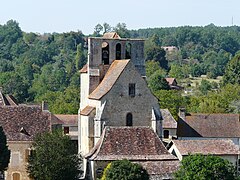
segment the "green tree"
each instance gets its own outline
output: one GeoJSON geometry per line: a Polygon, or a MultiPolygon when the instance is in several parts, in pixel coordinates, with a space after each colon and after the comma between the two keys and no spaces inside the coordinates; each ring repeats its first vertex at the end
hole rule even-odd
{"type": "Polygon", "coordinates": [[[238,179],[236,175],[236,172],[234,166],[228,161],[216,156],[208,155],[194,154],[196,155],[189,155],[182,160],[181,163],[179,170],[174,174],[176,180],[192,180],[192,179],[196,180],[200,180],[204,179],[209,180],[234,180],[238,179]]]}
{"type": "Polygon", "coordinates": [[[83,67],[86,62],[86,59],[84,55],[82,44],[79,44],[77,47],[77,53],[75,58],[76,62],[76,69],[79,70],[83,67]]]}
{"type": "Polygon", "coordinates": [[[210,92],[212,85],[211,87],[211,83],[207,80],[203,79],[201,82],[200,87],[199,85],[199,89],[201,92],[202,93],[206,95],[208,92],[209,90],[210,92]]]}
{"type": "Polygon", "coordinates": [[[159,71],[160,75],[161,73],[163,77],[166,77],[167,73],[166,70],[160,67],[159,62],[151,60],[149,61],[147,61],[146,64],[146,76],[149,77],[155,73],[157,71],[159,71]]]}
{"type": "Polygon", "coordinates": [[[7,170],[10,159],[10,150],[8,149],[6,136],[4,132],[2,127],[0,125],[0,173],[3,174],[5,173],[3,172],[7,170]]]}
{"type": "Polygon", "coordinates": [[[153,75],[149,77],[147,81],[148,81],[148,84],[149,88],[153,91],[151,92],[155,92],[159,90],[169,90],[170,88],[169,84],[168,83],[165,78],[164,76],[163,78],[161,71],[157,70],[159,71],[156,71],[153,75]]]}
{"type": "Polygon", "coordinates": [[[126,24],[124,23],[119,23],[116,25],[117,26],[112,29],[116,32],[117,32],[118,35],[122,38],[129,38],[130,37],[130,33],[128,29],[127,28],[126,24]]]}
{"type": "Polygon", "coordinates": [[[78,179],[82,172],[80,169],[82,161],[81,157],[77,153],[77,148],[75,144],[71,141],[69,136],[64,135],[62,131],[58,130],[60,131],[55,131],[51,133],[50,132],[46,132],[42,134],[38,134],[34,139],[32,146],[33,151],[29,158],[29,162],[27,166],[27,170],[31,178],[41,180],[61,180],[72,179],[70,180],[78,179]]]}
{"type": "Polygon", "coordinates": [[[136,163],[132,163],[128,160],[119,160],[111,162],[111,164],[107,166],[107,168],[104,173],[104,175],[102,178],[102,180],[141,180],[148,180],[149,178],[149,176],[146,170],[140,165],[136,163]]]}

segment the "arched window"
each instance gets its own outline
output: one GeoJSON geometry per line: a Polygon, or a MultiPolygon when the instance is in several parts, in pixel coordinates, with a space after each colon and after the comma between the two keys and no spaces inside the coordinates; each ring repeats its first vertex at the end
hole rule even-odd
{"type": "Polygon", "coordinates": [[[120,60],[121,58],[121,45],[122,44],[118,43],[116,45],[116,60],[120,60]]]}
{"type": "Polygon", "coordinates": [[[105,64],[109,64],[109,44],[107,42],[103,42],[102,45],[102,63],[105,64]]]}
{"type": "Polygon", "coordinates": [[[131,44],[129,43],[126,44],[126,49],[125,58],[127,59],[131,59],[131,44]]]}
{"type": "Polygon", "coordinates": [[[20,173],[14,173],[12,174],[13,180],[20,180],[20,173]]]}
{"type": "Polygon", "coordinates": [[[126,117],[126,126],[132,126],[133,124],[132,120],[133,118],[132,113],[128,113],[126,117]]]}
{"type": "Polygon", "coordinates": [[[164,138],[169,138],[169,130],[164,130],[163,134],[164,138]]]}

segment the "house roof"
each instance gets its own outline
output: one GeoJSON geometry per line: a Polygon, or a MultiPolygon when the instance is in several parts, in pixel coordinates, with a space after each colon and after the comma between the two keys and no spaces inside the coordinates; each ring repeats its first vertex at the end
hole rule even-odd
{"type": "Polygon", "coordinates": [[[115,32],[106,32],[108,33],[104,33],[103,38],[109,39],[113,39],[111,38],[116,39],[120,39],[121,37],[115,32]]]}
{"type": "Polygon", "coordinates": [[[95,107],[90,106],[86,106],[82,111],[81,109],[80,115],[88,116],[95,108],[95,107]]]}
{"type": "Polygon", "coordinates": [[[175,119],[173,117],[168,109],[160,109],[160,110],[162,117],[163,120],[162,123],[163,128],[172,129],[176,129],[177,127],[177,123],[175,119]]]}
{"type": "Polygon", "coordinates": [[[7,95],[3,94],[2,89],[0,86],[0,106],[18,106],[18,104],[15,98],[11,95],[7,95]]]}
{"type": "Polygon", "coordinates": [[[169,84],[170,85],[172,85],[175,80],[176,82],[176,79],[174,78],[165,78],[166,80],[169,84]]]}
{"type": "Polygon", "coordinates": [[[85,64],[80,71],[80,73],[87,73],[88,71],[88,66],[89,65],[85,64]]]}
{"type": "Polygon", "coordinates": [[[85,157],[91,160],[117,160],[121,159],[138,160],[175,160],[176,158],[168,152],[162,142],[158,137],[154,131],[149,127],[110,127],[106,126],[99,140],[95,146],[85,157]]]}
{"type": "Polygon", "coordinates": [[[240,137],[240,129],[239,114],[191,114],[186,116],[185,120],[181,119],[178,120],[178,124],[177,133],[178,137],[230,137],[228,138],[236,137],[240,137]]]}
{"type": "Polygon", "coordinates": [[[63,124],[68,125],[76,125],[77,127],[78,123],[78,115],[72,115],[66,114],[68,115],[62,114],[55,114],[55,115],[59,120],[63,122],[63,124]]]}
{"type": "Polygon", "coordinates": [[[97,87],[89,96],[90,99],[94,99],[98,100],[102,98],[103,96],[109,92],[119,77],[123,71],[125,67],[126,67],[130,60],[114,60],[100,84],[97,87]]]}
{"type": "Polygon", "coordinates": [[[32,141],[34,136],[39,133],[41,133],[46,131],[50,131],[51,127],[51,113],[48,111],[42,111],[41,107],[39,106],[2,106],[4,107],[0,107],[0,126],[2,126],[7,137],[8,142],[9,141],[32,141]],[[24,134],[19,131],[24,130],[28,135],[24,134]]]}
{"type": "Polygon", "coordinates": [[[239,154],[239,150],[238,146],[234,144],[232,140],[228,139],[212,139],[210,140],[174,140],[173,142],[180,153],[182,155],[194,154],[199,153],[207,155],[207,154],[216,155],[235,155],[239,154]]]}

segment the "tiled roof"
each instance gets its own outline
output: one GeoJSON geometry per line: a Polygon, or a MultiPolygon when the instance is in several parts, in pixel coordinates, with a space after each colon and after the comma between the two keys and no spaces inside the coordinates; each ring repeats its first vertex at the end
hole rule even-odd
{"type": "Polygon", "coordinates": [[[81,110],[80,114],[86,116],[87,116],[96,108],[91,106],[87,106],[82,110],[81,110]]]}
{"type": "Polygon", "coordinates": [[[232,140],[228,139],[213,139],[211,140],[174,140],[173,143],[175,144],[181,155],[196,154],[196,153],[216,155],[235,155],[239,154],[239,150],[238,146],[234,144],[232,140]]]}
{"type": "Polygon", "coordinates": [[[180,119],[178,120],[178,124],[177,133],[178,137],[230,137],[228,138],[236,137],[240,137],[240,129],[239,114],[190,114],[192,115],[187,115],[185,120],[180,119]]]}
{"type": "Polygon", "coordinates": [[[76,125],[77,127],[78,123],[78,115],[68,115],[60,114],[56,114],[54,115],[64,123],[62,124],[71,125],[76,125]]]}
{"type": "Polygon", "coordinates": [[[80,73],[87,73],[88,71],[88,65],[86,63],[80,71],[80,73]]]}
{"type": "Polygon", "coordinates": [[[42,111],[41,107],[37,106],[19,106],[15,107],[11,106],[2,106],[4,107],[0,107],[0,126],[2,126],[7,137],[7,140],[12,141],[29,141],[33,140],[33,138],[37,133],[41,133],[50,130],[51,122],[50,124],[51,117],[51,113],[47,111],[42,111]],[[19,131],[23,128],[29,135],[24,134],[19,131]]]}
{"type": "Polygon", "coordinates": [[[98,86],[89,96],[90,99],[96,99],[98,100],[102,98],[105,94],[109,92],[121,74],[126,66],[129,62],[131,60],[114,60],[110,67],[109,68],[101,83],[98,86]]]}
{"type": "Polygon", "coordinates": [[[15,98],[11,95],[5,95],[2,93],[2,89],[0,86],[0,106],[17,106],[18,104],[15,98]]]}
{"type": "Polygon", "coordinates": [[[91,160],[116,160],[120,159],[137,160],[175,160],[176,158],[168,152],[162,142],[150,127],[105,127],[100,139],[92,150],[85,157],[91,160]]]}
{"type": "Polygon", "coordinates": [[[160,109],[163,121],[162,120],[162,124],[163,128],[174,129],[178,128],[177,127],[177,123],[176,121],[171,114],[168,109],[160,109]]]}
{"type": "Polygon", "coordinates": [[[113,39],[111,38],[116,39],[120,39],[121,37],[115,32],[107,32],[109,33],[104,33],[103,38],[109,39],[113,39]]]}

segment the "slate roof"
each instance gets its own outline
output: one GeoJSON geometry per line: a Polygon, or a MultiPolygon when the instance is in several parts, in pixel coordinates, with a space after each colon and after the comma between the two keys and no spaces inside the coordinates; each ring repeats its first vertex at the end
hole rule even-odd
{"type": "Polygon", "coordinates": [[[176,160],[176,157],[170,154],[165,147],[162,142],[150,127],[110,127],[106,126],[99,140],[95,146],[85,157],[86,158],[92,160],[117,160],[121,159],[136,160],[176,160]]]}
{"type": "Polygon", "coordinates": [[[235,155],[239,154],[239,150],[238,146],[234,144],[232,140],[228,139],[213,139],[209,140],[174,140],[173,142],[179,151],[181,155],[183,155],[194,154],[199,153],[207,155],[207,154],[218,155],[235,155]]]}
{"type": "Polygon", "coordinates": [[[0,86],[0,106],[18,106],[18,104],[15,98],[11,95],[5,95],[2,93],[2,89],[0,86]]]}
{"type": "Polygon", "coordinates": [[[125,67],[126,67],[130,60],[114,60],[100,84],[97,87],[89,96],[90,99],[94,99],[98,100],[102,98],[103,96],[109,92],[119,77],[123,71],[125,67]]]}
{"type": "Polygon", "coordinates": [[[177,136],[180,137],[226,137],[231,138],[236,137],[240,137],[240,129],[239,114],[191,114],[186,116],[185,120],[179,119],[178,121],[177,136]]]}
{"type": "Polygon", "coordinates": [[[91,106],[87,106],[82,110],[81,110],[80,114],[86,116],[87,116],[96,108],[91,106]]]}
{"type": "Polygon", "coordinates": [[[1,107],[0,108],[0,126],[2,126],[7,137],[8,142],[9,141],[32,141],[34,136],[38,133],[41,133],[46,131],[50,131],[51,127],[51,113],[48,111],[42,111],[41,107],[39,106],[16,106],[18,107],[10,106],[3,106],[1,107]],[[19,131],[23,128],[29,135],[29,136],[24,134],[19,131]]]}
{"type": "Polygon", "coordinates": [[[173,117],[168,109],[160,109],[160,110],[162,117],[163,121],[162,122],[162,127],[168,129],[176,129],[177,127],[177,123],[175,119],[173,117]]]}
{"type": "Polygon", "coordinates": [[[55,115],[59,120],[63,122],[63,124],[68,125],[76,125],[77,127],[78,123],[78,115],[70,115],[66,114],[68,115],[62,114],[55,114],[55,115]]]}

